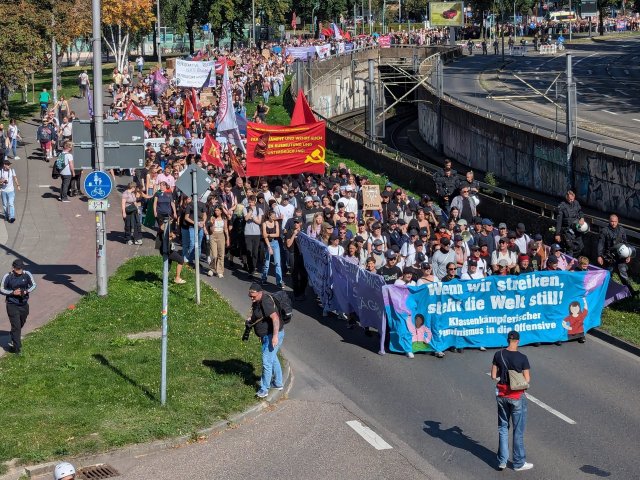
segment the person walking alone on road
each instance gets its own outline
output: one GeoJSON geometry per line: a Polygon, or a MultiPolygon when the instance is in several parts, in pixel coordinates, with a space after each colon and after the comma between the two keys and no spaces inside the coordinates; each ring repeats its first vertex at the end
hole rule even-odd
{"type": "Polygon", "coordinates": [[[15,198],[15,188],[20,189],[20,185],[14,169],[11,168],[11,163],[8,159],[3,161],[3,167],[0,171],[0,192],[4,214],[4,219],[10,223],[15,223],[15,218],[14,200],[15,198]]]}
{"type": "Polygon", "coordinates": [[[260,388],[256,395],[260,398],[266,398],[271,387],[281,391],[283,387],[282,369],[277,355],[284,338],[284,330],[280,318],[279,308],[272,295],[265,293],[260,284],[253,282],[250,287],[248,295],[252,302],[252,313],[246,324],[254,329],[255,334],[260,338],[262,347],[262,374],[260,388]]]}
{"type": "Polygon", "coordinates": [[[494,51],[494,55],[498,55],[499,53],[499,43],[497,39],[498,38],[494,39],[493,44],[494,51]]]}
{"type": "Polygon", "coordinates": [[[17,125],[15,119],[11,119],[8,129],[8,149],[11,153],[14,160],[20,160],[20,158],[17,154],[18,141],[22,139],[19,133],[19,130],[17,125]]]}
{"type": "Polygon", "coordinates": [[[21,340],[21,332],[26,322],[29,312],[29,307],[28,302],[30,293],[35,290],[36,284],[31,273],[24,269],[24,262],[20,259],[15,259],[12,264],[12,271],[4,275],[0,284],[0,293],[6,296],[6,305],[7,315],[10,321],[11,327],[11,342],[10,351],[19,355],[22,349],[21,340]]]}
{"type": "Polygon", "coordinates": [[[530,367],[528,359],[525,355],[517,351],[520,338],[519,332],[511,331],[507,335],[508,343],[507,348],[501,350],[494,355],[491,371],[491,378],[497,381],[496,391],[497,395],[499,442],[498,457],[498,470],[505,470],[509,454],[509,434],[510,422],[513,432],[513,466],[516,471],[530,470],[534,465],[526,462],[526,455],[524,443],[524,437],[527,415],[527,399],[524,390],[514,390],[510,389],[509,370],[513,370],[522,373],[526,382],[530,383],[530,367]]]}
{"type": "Polygon", "coordinates": [[[482,44],[482,54],[484,55],[488,55],[488,47],[486,39],[483,39],[482,44]]]}
{"type": "Polygon", "coordinates": [[[125,225],[125,235],[128,245],[142,245],[142,238],[140,218],[138,204],[139,199],[136,194],[136,182],[130,182],[122,195],[121,205],[122,215],[125,225]]]}

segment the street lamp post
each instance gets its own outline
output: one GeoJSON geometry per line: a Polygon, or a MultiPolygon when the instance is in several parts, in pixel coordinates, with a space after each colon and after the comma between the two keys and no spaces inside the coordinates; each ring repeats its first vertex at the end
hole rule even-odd
{"type": "Polygon", "coordinates": [[[250,37],[251,39],[250,43],[250,47],[255,47],[255,0],[252,0],[252,19],[251,26],[252,24],[252,29],[250,37]]]}
{"type": "Polygon", "coordinates": [[[514,0],[513,5],[513,20],[514,38],[514,45],[517,38],[516,23],[516,4],[515,0],[514,0]]]}
{"type": "Polygon", "coordinates": [[[160,69],[162,64],[161,45],[161,38],[160,7],[160,0],[156,0],[157,23],[157,40],[156,38],[157,45],[157,49],[158,65],[160,69]]]}

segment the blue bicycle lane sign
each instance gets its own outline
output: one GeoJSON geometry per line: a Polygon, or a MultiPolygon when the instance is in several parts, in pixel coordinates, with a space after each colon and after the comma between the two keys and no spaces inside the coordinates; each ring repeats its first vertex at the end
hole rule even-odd
{"type": "Polygon", "coordinates": [[[86,177],[84,181],[84,187],[86,195],[89,197],[96,200],[101,200],[107,198],[111,192],[113,187],[112,180],[108,173],[101,171],[91,171],[86,177]]]}

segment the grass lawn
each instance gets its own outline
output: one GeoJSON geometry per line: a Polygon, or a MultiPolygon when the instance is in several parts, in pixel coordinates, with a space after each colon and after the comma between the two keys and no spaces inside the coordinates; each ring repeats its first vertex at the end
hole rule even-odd
{"type": "MultiPolygon", "coordinates": [[[[640,346],[640,298],[637,297],[633,298],[628,298],[605,308],[603,312],[601,329],[602,329],[615,336],[639,346],[640,346]]],[[[620,282],[618,276],[614,275],[613,280],[620,282]]],[[[639,290],[640,286],[634,282],[634,288],[639,290]]]]}
{"type": "Polygon", "coordinates": [[[126,334],[147,331],[158,331],[161,327],[161,256],[135,258],[122,265],[111,278],[109,296],[101,299],[94,293],[87,295],[73,309],[61,313],[50,323],[26,337],[21,357],[10,355],[0,360],[0,409],[3,413],[3,424],[0,430],[0,462],[18,458],[21,463],[35,463],[50,459],[105,450],[124,445],[191,433],[241,410],[254,403],[260,351],[255,335],[247,342],[241,342],[244,322],[228,303],[203,282],[201,306],[194,305],[195,289],[193,272],[184,270],[185,285],[170,284],[169,314],[168,391],[166,408],[159,405],[160,365],[160,339],[130,341],[126,334]]]}

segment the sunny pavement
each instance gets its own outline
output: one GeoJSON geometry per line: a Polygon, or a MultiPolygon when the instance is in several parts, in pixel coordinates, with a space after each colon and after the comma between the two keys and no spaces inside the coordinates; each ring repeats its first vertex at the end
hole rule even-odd
{"type": "MultiPolygon", "coordinates": [[[[21,258],[26,264],[26,269],[34,274],[37,288],[30,297],[30,315],[23,331],[23,335],[43,325],[53,318],[55,314],[76,303],[82,295],[95,289],[96,242],[95,217],[88,210],[86,196],[70,198],[71,203],[61,203],[58,199],[61,180],[52,180],[51,175],[52,163],[43,162],[36,136],[38,118],[30,118],[18,125],[24,143],[19,149],[20,160],[15,160],[13,164],[22,189],[15,193],[16,222],[11,224],[0,218],[0,273],[9,272],[14,258],[21,258]]],[[[107,249],[108,269],[111,274],[123,261],[136,255],[151,254],[154,245],[149,232],[145,233],[145,243],[141,246],[130,246],[123,242],[123,222],[120,212],[120,195],[114,191],[110,197],[111,208],[107,216],[107,249]]],[[[0,355],[4,354],[9,338],[10,325],[3,305],[0,311],[0,355]]],[[[88,118],[86,101],[74,98],[69,102],[80,118],[88,118]]],[[[126,184],[131,177],[117,177],[117,183],[126,184]]],[[[28,355],[28,341],[24,347],[24,353],[28,355]]]]}

